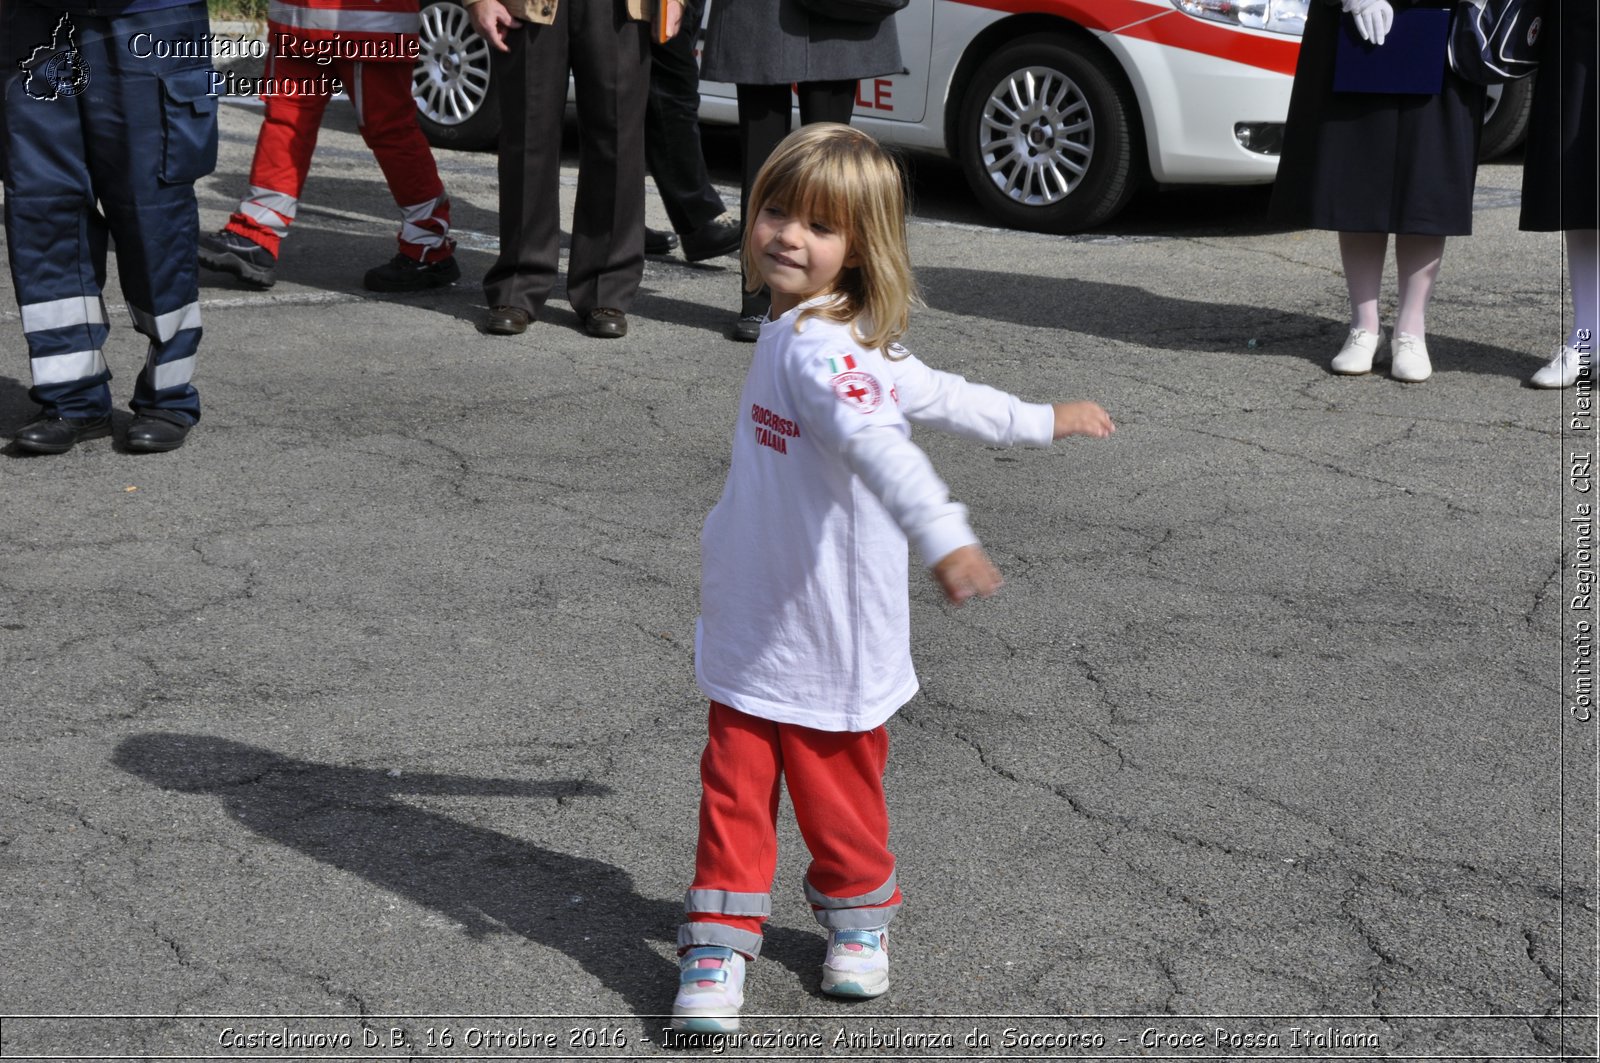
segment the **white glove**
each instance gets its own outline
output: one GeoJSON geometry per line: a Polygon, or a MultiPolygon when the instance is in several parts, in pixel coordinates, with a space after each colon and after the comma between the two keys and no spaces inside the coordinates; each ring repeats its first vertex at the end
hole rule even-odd
{"type": "Polygon", "coordinates": [[[1385,0],[1342,0],[1343,9],[1353,17],[1358,31],[1363,39],[1382,46],[1393,23],[1393,7],[1385,0]]]}

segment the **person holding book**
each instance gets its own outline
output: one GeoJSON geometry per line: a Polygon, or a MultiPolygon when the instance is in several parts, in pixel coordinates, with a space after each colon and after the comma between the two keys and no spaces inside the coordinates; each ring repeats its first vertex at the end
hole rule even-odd
{"type": "Polygon", "coordinates": [[[1393,233],[1398,274],[1398,304],[1389,344],[1391,377],[1417,383],[1432,375],[1432,361],[1426,345],[1425,313],[1441,267],[1446,237],[1469,234],[1485,91],[1450,71],[1446,54],[1450,7],[1434,2],[1351,0],[1311,3],[1292,91],[1282,154],[1270,209],[1273,220],[1286,226],[1337,231],[1350,308],[1349,332],[1329,367],[1335,374],[1358,375],[1370,372],[1383,344],[1379,297],[1389,237],[1393,233]]]}

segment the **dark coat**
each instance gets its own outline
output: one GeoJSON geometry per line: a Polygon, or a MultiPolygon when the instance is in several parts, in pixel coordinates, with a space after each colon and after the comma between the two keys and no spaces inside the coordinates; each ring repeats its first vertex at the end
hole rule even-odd
{"type": "Polygon", "coordinates": [[[1597,172],[1600,168],[1596,131],[1600,109],[1600,87],[1597,83],[1597,11],[1594,0],[1561,0],[1546,4],[1541,63],[1534,90],[1526,150],[1520,227],[1529,231],[1597,228],[1597,172]]]}
{"type": "Polygon", "coordinates": [[[894,17],[875,23],[833,21],[814,16],[797,0],[711,0],[709,21],[700,74],[705,80],[754,85],[772,85],[800,82],[851,80],[900,73],[902,66],[894,17]]]}

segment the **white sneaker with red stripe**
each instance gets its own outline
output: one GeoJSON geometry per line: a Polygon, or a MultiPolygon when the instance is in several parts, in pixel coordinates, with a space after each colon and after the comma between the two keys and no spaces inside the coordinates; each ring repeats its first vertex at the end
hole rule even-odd
{"type": "Polygon", "coordinates": [[[723,946],[700,945],[689,948],[679,957],[680,985],[673,1006],[671,1025],[674,1030],[695,1033],[731,1033],[739,1030],[739,1011],[743,1003],[746,962],[742,954],[723,946]]]}
{"type": "Polygon", "coordinates": [[[848,998],[870,998],[882,995],[889,989],[886,926],[868,929],[835,929],[830,931],[827,952],[822,967],[821,990],[829,995],[848,998]]]}

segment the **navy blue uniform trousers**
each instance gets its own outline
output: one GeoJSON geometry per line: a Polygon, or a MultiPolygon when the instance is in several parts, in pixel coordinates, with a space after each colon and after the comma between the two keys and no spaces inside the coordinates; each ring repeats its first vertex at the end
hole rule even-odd
{"type": "Polygon", "coordinates": [[[31,363],[33,400],[58,417],[96,417],[111,412],[110,375],[103,352],[109,329],[103,296],[109,236],[115,247],[121,288],[135,329],[150,340],[146,362],[136,381],[131,407],[138,412],[157,410],[192,422],[200,417],[199,397],[191,381],[201,335],[197,273],[198,213],[193,183],[215,166],[217,146],[216,108],[204,38],[210,27],[203,2],[126,13],[101,9],[66,11],[26,0],[0,2],[0,74],[5,96],[0,136],[8,257],[31,363]]]}

